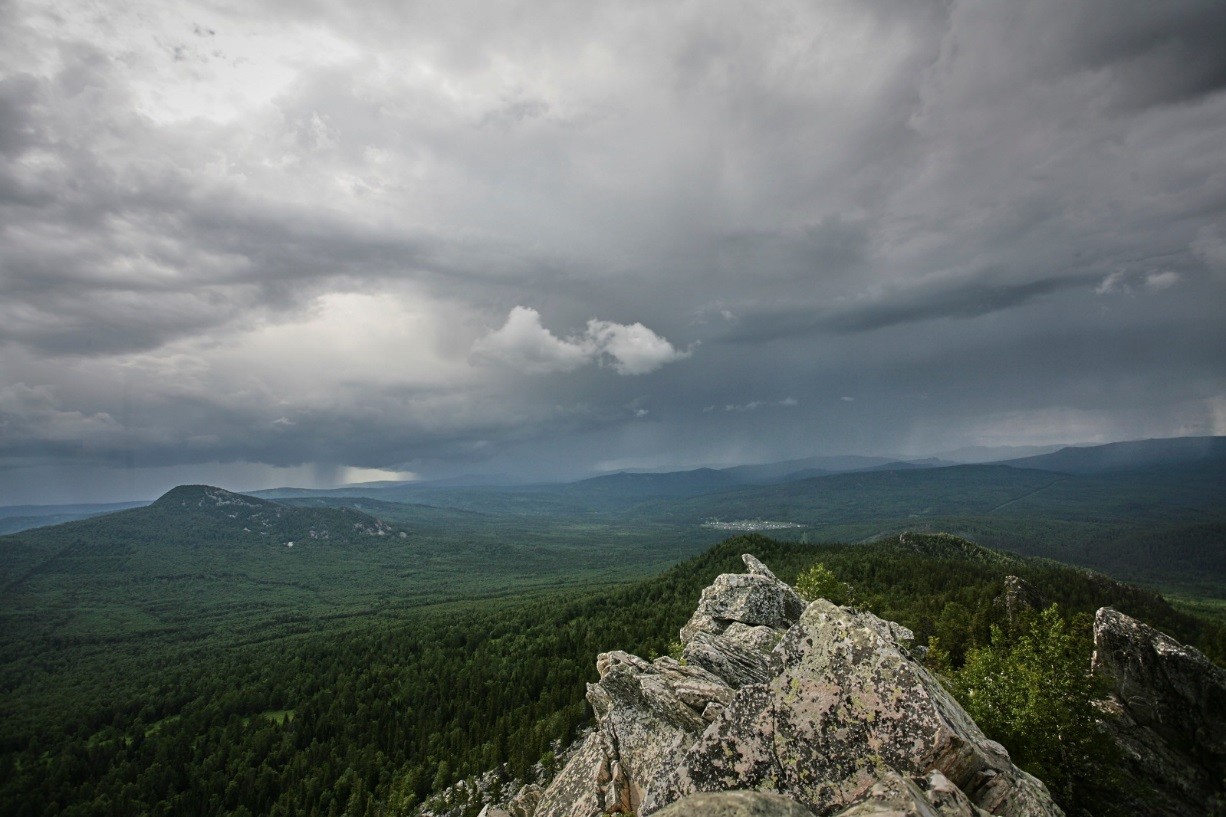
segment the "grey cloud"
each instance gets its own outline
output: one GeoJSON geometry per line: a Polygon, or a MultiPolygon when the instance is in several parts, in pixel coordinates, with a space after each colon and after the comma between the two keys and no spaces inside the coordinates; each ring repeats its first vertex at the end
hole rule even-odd
{"type": "Polygon", "coordinates": [[[942,319],[967,320],[1018,307],[1040,298],[1067,290],[1088,288],[1093,284],[1084,276],[1052,277],[1018,283],[996,284],[981,280],[942,282],[859,296],[841,304],[811,304],[753,308],[743,313],[739,321],[719,339],[732,342],[758,342],[817,333],[853,334],[942,319]]]}
{"type": "Polygon", "coordinates": [[[985,282],[938,292],[925,292],[891,303],[874,304],[834,314],[822,321],[825,326],[840,332],[864,332],[898,325],[945,318],[969,319],[1016,307],[1041,297],[1064,290],[1085,287],[1084,280],[1061,278],[1048,278],[1021,283],[995,286],[985,282]]]}
{"type": "Polygon", "coordinates": [[[1105,433],[1205,427],[1205,408],[1226,391],[1218,305],[1225,295],[1220,145],[1226,140],[1222,4],[1214,2],[782,2],[767,10],[745,5],[393,3],[253,3],[225,17],[199,6],[91,22],[89,9],[47,25],[27,22],[56,4],[0,5],[0,387],[20,382],[53,402],[9,399],[6,421],[23,432],[20,456],[138,463],[222,460],[407,466],[428,474],[460,462],[550,473],[633,457],[686,463],[881,446],[957,447],[1004,417],[1040,428],[1044,422],[1105,433]],[[522,303],[540,310],[537,357],[513,342],[482,362],[480,339],[522,303]],[[523,378],[511,363],[560,368],[573,344],[585,362],[553,377],[523,378]],[[242,60],[261,63],[268,93],[248,99],[242,60]],[[786,411],[701,409],[769,402],[787,394],[798,402],[786,411]],[[348,319],[338,296],[386,300],[355,305],[348,319]],[[262,53],[241,52],[257,29],[262,53]]]}
{"type": "Polygon", "coordinates": [[[1121,73],[1116,82],[1117,95],[1135,105],[1176,103],[1198,98],[1226,88],[1226,54],[1219,46],[1226,34],[1226,10],[1221,4],[1203,3],[1186,0],[1158,5],[1138,0],[1123,3],[1101,0],[1068,8],[1063,12],[1074,18],[1067,30],[1074,32],[1069,47],[1072,59],[1091,69],[1119,68],[1121,73]]]}

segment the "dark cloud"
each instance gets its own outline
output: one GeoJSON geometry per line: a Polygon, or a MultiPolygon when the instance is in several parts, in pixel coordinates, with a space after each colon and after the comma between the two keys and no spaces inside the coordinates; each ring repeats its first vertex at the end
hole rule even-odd
{"type": "Polygon", "coordinates": [[[720,339],[728,341],[767,341],[789,336],[819,333],[861,333],[897,326],[943,319],[966,320],[1021,306],[1039,298],[1070,289],[1087,289],[1094,286],[1085,276],[1064,278],[1054,277],[1018,283],[999,284],[978,280],[930,284],[855,298],[849,303],[831,305],[784,305],[751,310],[720,339]]]}
{"type": "Polygon", "coordinates": [[[830,0],[750,9],[742,4],[567,6],[539,3],[254,3],[237,12],[165,4],[151,10],[86,9],[56,1],[0,5],[0,470],[0,475],[94,464],[138,470],[227,462],[238,472],[341,474],[346,467],[411,469],[428,475],[487,469],[553,475],[615,466],[711,463],[837,451],[922,452],[960,446],[1224,431],[1226,386],[1218,305],[1226,296],[1226,196],[1219,159],[1226,139],[1226,10],[1213,1],[1045,0],[1022,4],[830,0]],[[535,325],[510,326],[515,307],[535,314],[535,325]]]}

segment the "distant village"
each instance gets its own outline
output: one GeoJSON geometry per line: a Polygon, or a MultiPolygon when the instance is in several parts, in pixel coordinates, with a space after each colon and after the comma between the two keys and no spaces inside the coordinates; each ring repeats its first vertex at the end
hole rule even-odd
{"type": "Polygon", "coordinates": [[[802,528],[804,526],[796,523],[764,520],[760,519],[744,520],[722,521],[716,518],[712,518],[703,522],[701,527],[719,530],[733,531],[752,532],[802,528]]]}

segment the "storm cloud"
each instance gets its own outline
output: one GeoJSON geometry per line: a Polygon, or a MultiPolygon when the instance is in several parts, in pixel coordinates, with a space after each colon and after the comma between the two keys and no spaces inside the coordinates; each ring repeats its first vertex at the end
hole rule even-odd
{"type": "Polygon", "coordinates": [[[908,0],[676,4],[254,2],[233,9],[191,2],[86,7],[58,0],[17,0],[0,6],[0,503],[122,497],[199,470],[236,488],[330,480],[372,469],[427,477],[486,471],[543,479],[625,467],[679,467],[839,453],[925,454],[964,445],[1081,442],[1226,431],[1226,162],[1226,7],[1212,0],[1028,0],[1018,3],[908,0]]]}

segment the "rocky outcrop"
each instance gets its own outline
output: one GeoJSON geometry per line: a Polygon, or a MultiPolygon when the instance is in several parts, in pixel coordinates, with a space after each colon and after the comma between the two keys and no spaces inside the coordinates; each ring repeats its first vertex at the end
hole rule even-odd
{"type": "Polygon", "coordinates": [[[742,688],[722,716],[695,741],[676,765],[651,785],[643,807],[644,814],[689,793],[735,788],[753,788],[787,793],[819,814],[831,814],[865,797],[873,787],[893,773],[922,778],[937,769],[979,806],[1000,815],[1058,814],[1041,782],[1013,766],[1002,746],[988,740],[956,701],[898,642],[898,632],[879,618],[818,600],[811,604],[772,654],[782,668],[769,682],[742,688]]]}
{"type": "Polygon", "coordinates": [[[1203,654],[1111,608],[1101,608],[1095,618],[1093,669],[1112,683],[1111,699],[1105,704],[1105,725],[1121,748],[1134,778],[1146,782],[1151,789],[1143,804],[1148,813],[1172,815],[1195,814],[1226,814],[1226,672],[1212,664],[1203,654]]]}
{"type": "Polygon", "coordinates": [[[533,817],[593,817],[606,813],[682,815],[692,812],[799,817],[804,814],[867,817],[871,815],[1061,815],[1042,783],[1013,765],[1003,747],[987,739],[961,707],[909,653],[910,630],[820,599],[809,606],[754,557],[746,555],[747,574],[719,576],[703,593],[697,610],[682,630],[683,659],[662,658],[649,662],[623,652],[602,653],[597,662],[600,680],[587,688],[598,726],[542,795],[533,817]],[[782,795],[786,801],[764,795],[716,795],[741,788],[782,795]]]}
{"type": "Polygon", "coordinates": [[[1023,614],[1042,609],[1042,600],[1039,594],[1029,583],[1017,576],[1009,575],[1004,579],[1004,588],[1002,594],[994,600],[994,604],[1003,610],[1007,619],[1011,624],[1017,622],[1023,614]]]}
{"type": "Polygon", "coordinates": [[[697,610],[682,631],[683,651],[681,661],[666,656],[650,662],[621,651],[600,654],[597,659],[598,683],[588,685],[587,697],[596,715],[598,728],[543,794],[534,817],[580,817],[611,812],[640,813],[651,781],[670,771],[709,724],[720,717],[740,687],[770,678],[772,650],[805,605],[790,586],[776,579],[765,566],[749,555],[745,560],[751,574],[722,576],[704,592],[697,610]]]}

